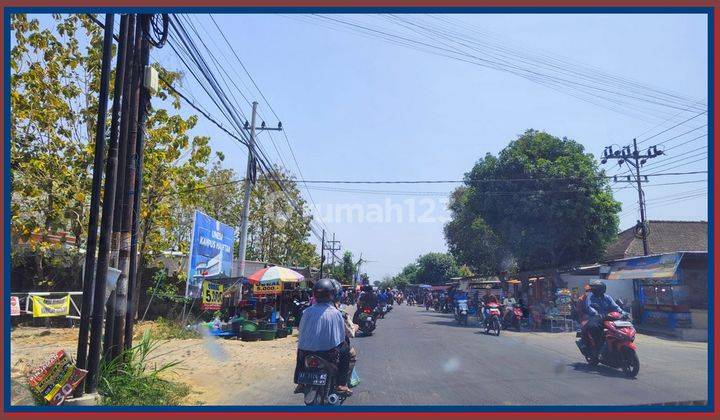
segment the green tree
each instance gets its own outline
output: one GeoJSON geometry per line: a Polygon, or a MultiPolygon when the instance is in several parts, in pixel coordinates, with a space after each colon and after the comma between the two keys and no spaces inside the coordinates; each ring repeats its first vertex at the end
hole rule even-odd
{"type": "MultiPolygon", "coordinates": [[[[86,233],[90,190],[102,47],[102,30],[85,14],[53,15],[49,23],[43,24],[22,14],[12,14],[11,27],[14,43],[11,53],[11,119],[12,219],[11,224],[14,240],[27,240],[33,233],[42,236],[68,231],[76,238],[76,248],[82,247],[86,233]]],[[[173,213],[186,189],[195,187],[204,174],[210,153],[208,138],[189,134],[198,121],[195,115],[185,118],[175,113],[180,107],[179,99],[162,84],[147,118],[140,227],[139,250],[145,256],[172,248],[177,221],[173,213]]],[[[41,280],[45,277],[43,267],[45,240],[36,242],[37,277],[41,280]]],[[[182,75],[155,65],[165,80],[177,81],[182,75]]],[[[81,263],[79,258],[75,266],[79,269],[81,263]]]]}
{"type": "Polygon", "coordinates": [[[585,152],[582,145],[570,139],[556,137],[541,131],[528,130],[499,153],[497,157],[489,154],[480,160],[465,177],[465,185],[457,189],[452,196],[450,206],[451,220],[445,227],[445,235],[451,253],[479,274],[493,274],[516,265],[521,269],[561,267],[581,262],[595,261],[617,233],[619,204],[614,200],[609,186],[592,155],[585,152]]]}
{"type": "Polygon", "coordinates": [[[437,285],[449,282],[451,278],[459,275],[459,268],[453,256],[447,253],[428,253],[419,257],[416,262],[418,269],[414,279],[417,284],[426,284],[437,285]]]}

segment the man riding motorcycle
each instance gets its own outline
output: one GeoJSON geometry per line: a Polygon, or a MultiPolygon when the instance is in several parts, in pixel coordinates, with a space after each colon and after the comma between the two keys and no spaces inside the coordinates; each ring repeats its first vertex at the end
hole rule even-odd
{"type": "Polygon", "coordinates": [[[596,355],[603,354],[606,348],[603,332],[603,321],[606,315],[611,312],[618,312],[624,315],[627,315],[614,300],[610,295],[606,294],[606,284],[599,280],[594,280],[589,284],[591,293],[585,300],[585,305],[584,312],[588,319],[583,328],[592,338],[595,344],[596,355]]]}
{"type": "Polygon", "coordinates": [[[359,322],[359,316],[362,312],[363,308],[367,307],[374,310],[378,304],[378,298],[373,289],[372,286],[364,285],[358,299],[357,307],[355,313],[353,317],[353,323],[358,324],[359,322]]]}
{"type": "Polygon", "coordinates": [[[483,306],[482,316],[483,314],[483,320],[487,319],[488,312],[488,308],[487,305],[491,303],[499,304],[499,302],[496,296],[488,289],[489,290],[486,290],[485,294],[482,298],[483,306]]]}
{"type": "MultiPolygon", "coordinates": [[[[347,387],[351,354],[349,344],[346,339],[345,322],[341,313],[333,304],[333,298],[336,293],[336,288],[331,279],[321,279],[313,286],[313,293],[317,303],[304,311],[299,327],[298,350],[295,375],[295,380],[297,384],[297,378],[305,352],[321,353],[321,357],[337,362],[338,366],[336,392],[350,396],[353,392],[347,387]]],[[[302,387],[298,386],[295,392],[301,392],[302,387]]]]}

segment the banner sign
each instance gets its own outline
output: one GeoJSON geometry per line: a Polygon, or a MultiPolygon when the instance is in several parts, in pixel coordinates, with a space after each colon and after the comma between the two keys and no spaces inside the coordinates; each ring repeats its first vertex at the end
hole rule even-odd
{"type": "Polygon", "coordinates": [[[204,281],[202,284],[202,295],[201,310],[219,310],[221,307],[224,287],[220,284],[213,283],[209,281],[204,281]]]}
{"type": "Polygon", "coordinates": [[[278,280],[279,281],[265,282],[253,285],[253,293],[255,296],[270,295],[280,294],[282,291],[282,283],[278,280]]]}
{"type": "Polygon", "coordinates": [[[616,261],[611,264],[611,271],[607,279],[609,280],[644,279],[673,279],[681,258],[681,253],[672,253],[652,256],[640,257],[627,260],[616,261]]]}
{"type": "Polygon", "coordinates": [[[234,241],[235,237],[235,229],[216,220],[196,210],[195,212],[190,247],[190,254],[186,290],[186,297],[193,298],[201,298],[202,284],[205,280],[231,277],[234,241]]]}
{"type": "Polygon", "coordinates": [[[69,356],[64,350],[60,350],[51,357],[49,361],[32,371],[28,380],[32,393],[39,399],[43,400],[50,405],[58,405],[62,404],[84,378],[88,372],[76,367],[69,356]]]}
{"type": "Polygon", "coordinates": [[[10,301],[10,315],[13,316],[20,316],[21,314],[21,310],[19,297],[15,296],[11,296],[10,301]]]}
{"type": "Polygon", "coordinates": [[[70,307],[70,296],[68,295],[62,298],[56,299],[47,299],[40,296],[36,296],[32,295],[32,309],[33,317],[46,317],[65,316],[69,315],[70,307]]]}

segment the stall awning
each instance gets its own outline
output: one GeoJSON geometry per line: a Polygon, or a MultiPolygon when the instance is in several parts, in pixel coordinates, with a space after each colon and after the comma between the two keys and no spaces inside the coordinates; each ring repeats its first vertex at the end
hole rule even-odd
{"type": "Polygon", "coordinates": [[[608,276],[608,280],[654,279],[672,279],[675,277],[682,253],[673,253],[671,254],[665,254],[639,257],[628,259],[615,261],[611,263],[611,270],[608,276]]]}

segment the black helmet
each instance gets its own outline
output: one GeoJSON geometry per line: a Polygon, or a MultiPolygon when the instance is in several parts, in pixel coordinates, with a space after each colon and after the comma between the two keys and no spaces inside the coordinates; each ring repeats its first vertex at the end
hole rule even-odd
{"type": "Polygon", "coordinates": [[[324,278],[319,280],[314,284],[313,288],[313,292],[315,299],[319,302],[327,302],[331,301],[335,293],[335,286],[331,279],[324,278]]]}
{"type": "Polygon", "coordinates": [[[597,296],[602,296],[606,291],[606,284],[600,280],[593,280],[590,284],[590,289],[593,294],[597,296]]]}

